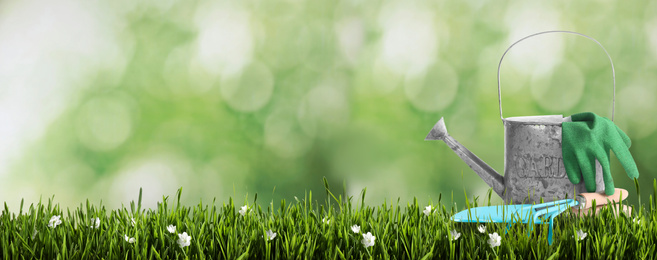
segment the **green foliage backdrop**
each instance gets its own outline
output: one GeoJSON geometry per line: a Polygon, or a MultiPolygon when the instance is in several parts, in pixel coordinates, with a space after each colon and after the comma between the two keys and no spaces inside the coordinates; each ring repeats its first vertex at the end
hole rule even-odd
{"type": "MultiPolygon", "coordinates": [[[[348,194],[356,195],[367,186],[369,203],[402,199],[436,200],[440,192],[461,204],[464,194],[484,195],[488,186],[442,143],[422,141],[437,119],[445,117],[450,134],[499,171],[503,170],[503,127],[498,113],[496,71],[500,56],[511,43],[534,32],[559,29],[577,31],[594,37],[606,47],[616,64],[616,122],[633,139],[632,151],[644,181],[655,177],[657,114],[655,79],[657,74],[657,3],[649,1],[368,1],[141,1],[65,1],[61,2],[43,1],[0,1],[0,164],[0,198],[15,207],[23,197],[29,202],[53,195],[64,206],[76,205],[88,198],[115,207],[134,199],[140,186],[144,188],[144,202],[147,207],[184,186],[186,203],[243,196],[258,193],[259,202],[292,198],[310,190],[323,197],[322,176],[326,176],[334,188],[344,186],[348,194]]],[[[505,116],[564,114],[591,111],[608,117],[611,111],[612,89],[611,70],[604,52],[587,39],[571,35],[546,35],[523,42],[508,55],[501,70],[505,116]]],[[[616,161],[611,162],[617,186],[633,190],[633,184],[616,161]]]]}

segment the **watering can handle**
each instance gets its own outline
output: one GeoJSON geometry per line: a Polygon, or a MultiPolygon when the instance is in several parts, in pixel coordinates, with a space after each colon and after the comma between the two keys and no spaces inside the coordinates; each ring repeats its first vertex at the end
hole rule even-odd
{"type": "Polygon", "coordinates": [[[611,120],[614,121],[615,107],[615,93],[616,87],[615,76],[615,72],[613,63],[612,59],[605,48],[604,48],[602,44],[593,38],[589,36],[580,33],[569,31],[562,31],[556,30],[554,31],[545,31],[537,33],[532,34],[521,39],[515,42],[510,46],[506,50],[503,54],[499,62],[498,67],[497,75],[498,85],[498,100],[499,102],[500,116],[503,121],[504,119],[502,112],[502,106],[500,76],[500,70],[502,62],[504,58],[507,53],[513,46],[526,39],[535,36],[543,34],[552,33],[564,33],[573,34],[588,38],[598,44],[603,50],[609,59],[611,65],[613,81],[613,88],[612,111],[611,120]]]}

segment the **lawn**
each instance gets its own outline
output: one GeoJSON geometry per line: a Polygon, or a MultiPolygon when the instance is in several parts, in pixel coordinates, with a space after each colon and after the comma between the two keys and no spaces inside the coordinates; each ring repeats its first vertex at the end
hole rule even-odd
{"type": "Polygon", "coordinates": [[[141,196],[127,208],[108,210],[102,205],[92,205],[88,202],[74,209],[63,209],[53,202],[53,198],[33,204],[24,211],[22,202],[18,214],[12,212],[5,206],[0,219],[0,247],[2,259],[288,259],[573,259],[639,259],[652,258],[657,240],[657,230],[655,208],[657,193],[657,180],[653,180],[653,193],[646,204],[635,205],[631,216],[622,214],[616,218],[609,209],[596,216],[578,217],[568,212],[562,214],[555,219],[553,245],[547,243],[548,225],[536,225],[531,232],[528,224],[512,224],[507,231],[504,224],[455,223],[449,219],[451,215],[468,207],[488,205],[491,198],[471,198],[460,207],[442,197],[427,205],[419,205],[416,199],[412,203],[386,202],[374,207],[363,204],[366,190],[357,198],[332,194],[325,179],[326,191],[329,199],[322,202],[313,201],[312,192],[291,202],[283,201],[262,206],[257,203],[257,197],[238,204],[232,198],[226,202],[186,206],[179,203],[182,189],[178,190],[176,198],[164,197],[155,209],[141,209],[141,196]],[[495,232],[501,238],[497,241],[490,239],[495,232]]]}

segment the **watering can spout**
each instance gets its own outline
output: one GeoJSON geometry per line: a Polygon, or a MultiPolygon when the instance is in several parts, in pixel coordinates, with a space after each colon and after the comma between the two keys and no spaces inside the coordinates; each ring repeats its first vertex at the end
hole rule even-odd
{"type": "Polygon", "coordinates": [[[442,140],[471,168],[483,179],[485,183],[489,185],[500,197],[504,198],[505,189],[504,182],[504,178],[491,167],[479,158],[457,141],[448,134],[443,118],[441,118],[434,126],[424,140],[442,140]]]}

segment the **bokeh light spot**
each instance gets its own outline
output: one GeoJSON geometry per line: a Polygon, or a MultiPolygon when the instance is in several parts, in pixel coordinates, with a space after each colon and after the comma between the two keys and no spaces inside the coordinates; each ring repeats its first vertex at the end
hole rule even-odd
{"type": "Polygon", "coordinates": [[[384,62],[393,70],[400,74],[411,73],[411,74],[422,73],[433,61],[438,49],[438,41],[434,24],[434,14],[426,8],[411,5],[404,2],[395,2],[383,7],[379,18],[383,31],[381,53],[384,62]]]}
{"type": "Polygon", "coordinates": [[[93,150],[103,151],[113,149],[124,143],[130,136],[132,132],[133,124],[132,119],[133,117],[129,102],[124,97],[106,97],[94,98],[86,102],[81,108],[78,114],[76,128],[79,140],[87,147],[93,150]]]}
{"type": "Polygon", "coordinates": [[[305,135],[298,122],[293,111],[278,110],[272,113],[265,121],[265,143],[267,147],[281,157],[286,158],[295,158],[304,154],[310,147],[312,143],[312,139],[305,135]]]}
{"type": "MultiPolygon", "coordinates": [[[[514,46],[505,59],[512,66],[517,70],[526,74],[543,73],[548,73],[555,66],[560,63],[564,52],[564,41],[565,37],[578,37],[578,36],[563,34],[554,33],[550,34],[539,35],[529,38],[514,46]]],[[[554,10],[550,5],[542,2],[528,1],[524,1],[508,6],[505,22],[509,30],[508,38],[504,45],[507,47],[511,44],[525,37],[538,32],[552,30],[556,28],[563,28],[560,19],[559,13],[554,10]]],[[[582,40],[589,41],[586,39],[582,38],[582,40]]]]}
{"type": "Polygon", "coordinates": [[[124,203],[136,199],[140,188],[143,188],[142,203],[145,207],[155,208],[157,202],[162,200],[163,195],[172,193],[177,188],[177,182],[176,175],[180,174],[165,160],[151,158],[129,166],[115,177],[110,192],[113,196],[114,204],[120,205],[120,203],[124,203]]]}
{"type": "Polygon", "coordinates": [[[61,116],[79,105],[76,100],[81,89],[87,90],[99,86],[112,86],[121,78],[126,65],[131,39],[120,33],[124,30],[125,23],[108,11],[105,3],[74,0],[65,0],[57,2],[38,1],[0,1],[0,62],[0,135],[5,137],[0,143],[0,178],[11,173],[10,168],[24,156],[31,157],[26,149],[49,132],[51,124],[61,116]],[[103,77],[102,84],[91,83],[95,76],[103,77]]]}
{"type": "Polygon", "coordinates": [[[649,49],[652,53],[654,57],[657,57],[657,18],[655,18],[645,24],[645,32],[647,39],[648,37],[649,45],[649,49]]]}
{"type": "Polygon", "coordinates": [[[199,61],[207,70],[217,74],[230,74],[237,73],[252,60],[253,48],[253,40],[251,18],[249,13],[239,7],[224,3],[212,2],[206,2],[199,5],[195,18],[196,24],[198,28],[197,49],[197,56],[199,61]]]}
{"type": "MultiPolygon", "coordinates": [[[[454,113],[450,115],[450,117],[445,119],[450,131],[454,133],[458,133],[458,137],[462,139],[467,138],[475,138],[474,135],[476,134],[478,122],[479,122],[477,115],[477,104],[473,102],[471,98],[460,98],[454,105],[457,107],[454,113]]],[[[491,116],[495,113],[492,110],[491,113],[485,115],[487,116],[491,116]]]]}
{"type": "Polygon", "coordinates": [[[458,88],[458,76],[454,70],[449,64],[442,62],[437,62],[423,74],[415,76],[409,76],[404,83],[406,96],[413,106],[423,111],[430,112],[434,112],[439,111],[449,106],[453,101],[456,95],[458,88]]]}
{"type": "Polygon", "coordinates": [[[396,89],[400,85],[402,84],[403,74],[400,74],[390,69],[381,59],[377,59],[374,63],[372,69],[371,74],[374,90],[380,93],[389,93],[396,89]]]}
{"type": "Polygon", "coordinates": [[[272,72],[263,63],[255,62],[250,64],[240,73],[227,76],[221,79],[220,92],[223,98],[231,108],[243,112],[252,112],[261,109],[271,98],[273,90],[274,78],[272,72]]]}
{"type": "Polygon", "coordinates": [[[631,137],[638,138],[643,138],[648,136],[657,130],[657,121],[653,119],[657,113],[657,94],[653,82],[647,83],[642,80],[636,80],[637,82],[619,91],[617,99],[617,118],[621,121],[629,122],[631,130],[631,137]]]}
{"type": "Polygon", "coordinates": [[[262,59],[268,64],[277,69],[289,69],[297,66],[305,61],[308,57],[312,47],[312,42],[310,28],[306,23],[296,23],[289,20],[284,22],[266,24],[263,29],[265,31],[259,40],[259,52],[262,52],[262,59]]]}
{"type": "Polygon", "coordinates": [[[579,67],[569,62],[563,62],[555,67],[549,74],[535,73],[531,80],[530,88],[532,97],[539,105],[543,109],[556,112],[569,112],[573,107],[579,103],[584,91],[585,79],[583,74],[579,67]]]}
{"type": "Polygon", "coordinates": [[[363,23],[360,18],[351,17],[349,18],[344,18],[336,22],[335,27],[335,31],[337,36],[340,49],[343,55],[349,63],[354,64],[357,60],[364,43],[364,28],[363,23]]]}
{"type": "Polygon", "coordinates": [[[217,76],[208,71],[199,61],[196,57],[193,57],[190,46],[186,45],[174,49],[168,56],[164,64],[162,75],[168,86],[172,94],[176,96],[185,95],[201,95],[206,93],[213,88],[212,87],[216,81],[217,76]]]}
{"type": "Polygon", "coordinates": [[[297,117],[305,134],[311,137],[317,136],[320,137],[329,137],[333,131],[342,127],[347,123],[349,114],[349,107],[344,90],[346,86],[339,78],[333,79],[326,80],[318,86],[310,90],[301,103],[298,110],[297,117]]]}

